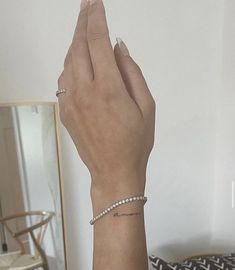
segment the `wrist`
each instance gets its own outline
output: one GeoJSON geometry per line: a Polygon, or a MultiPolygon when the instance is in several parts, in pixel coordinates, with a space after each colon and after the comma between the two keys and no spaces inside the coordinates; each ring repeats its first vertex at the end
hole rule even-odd
{"type": "Polygon", "coordinates": [[[92,177],[91,190],[91,198],[93,210],[94,215],[95,215],[119,200],[135,196],[144,196],[145,189],[146,177],[144,173],[142,174],[133,173],[131,174],[120,174],[101,176],[97,178],[92,177]]]}

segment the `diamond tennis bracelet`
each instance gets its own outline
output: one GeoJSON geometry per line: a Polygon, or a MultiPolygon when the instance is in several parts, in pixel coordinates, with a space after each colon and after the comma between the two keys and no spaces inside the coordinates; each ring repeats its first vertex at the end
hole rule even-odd
{"type": "Polygon", "coordinates": [[[147,199],[147,197],[143,196],[136,196],[132,197],[125,199],[119,201],[115,203],[106,209],[104,210],[90,221],[91,226],[92,225],[98,220],[111,211],[119,206],[123,204],[129,203],[137,201],[144,201],[144,205],[146,203],[147,199]]]}

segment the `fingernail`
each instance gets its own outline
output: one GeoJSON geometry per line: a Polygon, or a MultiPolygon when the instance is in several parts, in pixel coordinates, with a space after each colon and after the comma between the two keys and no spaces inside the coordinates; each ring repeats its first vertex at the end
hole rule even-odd
{"type": "Polygon", "coordinates": [[[130,56],[129,50],[128,49],[126,45],[122,40],[121,38],[118,38],[116,39],[118,44],[121,51],[124,56],[130,56]]]}
{"type": "Polygon", "coordinates": [[[98,0],[88,0],[90,5],[92,5],[98,0]]]}
{"type": "Polygon", "coordinates": [[[85,9],[87,6],[88,5],[88,1],[86,0],[81,0],[80,9],[81,10],[85,9]]]}

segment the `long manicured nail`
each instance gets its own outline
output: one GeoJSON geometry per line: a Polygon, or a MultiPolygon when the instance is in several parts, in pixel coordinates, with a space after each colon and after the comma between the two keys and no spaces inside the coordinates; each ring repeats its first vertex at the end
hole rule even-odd
{"type": "Polygon", "coordinates": [[[81,0],[80,9],[81,10],[85,9],[87,6],[88,5],[88,1],[86,0],[81,0]]]}
{"type": "Polygon", "coordinates": [[[128,49],[126,45],[122,40],[121,38],[118,38],[116,39],[118,44],[121,51],[124,56],[130,56],[129,50],[128,49]]]}

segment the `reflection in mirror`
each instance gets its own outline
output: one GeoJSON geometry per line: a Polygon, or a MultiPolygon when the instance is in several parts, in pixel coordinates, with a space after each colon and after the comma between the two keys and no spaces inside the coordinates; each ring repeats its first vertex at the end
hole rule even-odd
{"type": "Polygon", "coordinates": [[[63,221],[60,184],[60,171],[58,153],[58,140],[56,124],[56,105],[44,103],[46,105],[4,106],[0,106],[0,269],[35,269],[40,268],[54,270],[62,270],[66,269],[65,262],[65,256],[63,228],[63,221]]]}

